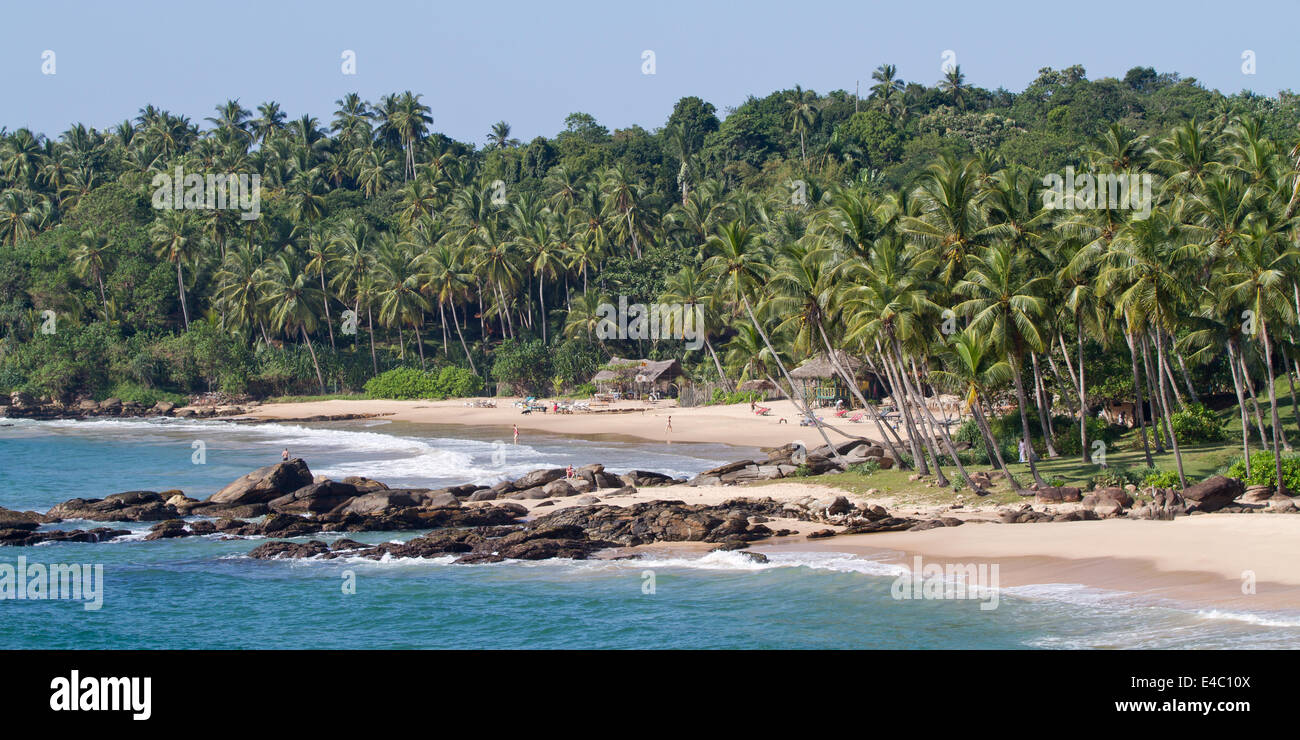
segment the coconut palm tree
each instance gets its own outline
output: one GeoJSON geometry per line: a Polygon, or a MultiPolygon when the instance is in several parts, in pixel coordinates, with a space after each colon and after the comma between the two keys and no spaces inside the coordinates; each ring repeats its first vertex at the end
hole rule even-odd
{"type": "Polygon", "coordinates": [[[99,234],[93,229],[87,229],[81,233],[77,244],[72,253],[74,268],[81,279],[93,279],[98,287],[102,305],[107,311],[108,301],[105,291],[103,276],[106,269],[106,256],[109,251],[109,243],[107,237],[99,234]]]}

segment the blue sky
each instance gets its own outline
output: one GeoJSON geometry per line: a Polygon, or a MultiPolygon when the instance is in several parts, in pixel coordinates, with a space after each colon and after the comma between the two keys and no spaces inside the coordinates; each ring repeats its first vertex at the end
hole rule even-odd
{"type": "Polygon", "coordinates": [[[1022,90],[1043,66],[1085,65],[1089,77],[1120,76],[1134,65],[1179,72],[1227,93],[1247,89],[1270,95],[1299,87],[1300,47],[1291,40],[1300,5],[1292,2],[1066,2],[843,2],[742,0],[738,2],[436,2],[431,0],[155,2],[110,3],[47,0],[5,8],[7,42],[0,48],[0,126],[26,127],[55,136],[76,120],[102,129],[134,115],[148,102],[200,122],[222,101],[236,97],[249,110],[264,100],[276,99],[291,118],[309,112],[328,125],[337,98],[352,90],[373,101],[388,92],[411,89],[432,107],[436,130],[481,145],[491,124],[504,118],[521,140],[557,133],[569,112],[587,111],[611,129],[637,124],[651,129],[662,125],[677,98],[695,94],[723,109],[796,83],[821,92],[869,85],[871,69],[893,62],[904,79],[932,84],[940,78],[943,51],[952,50],[971,84],[1022,90]],[[356,52],[357,75],[345,76],[340,69],[345,48],[356,52]],[[56,74],[42,75],[42,51],[55,51],[56,74]],[[1256,75],[1243,75],[1241,54],[1255,51],[1256,75]],[[655,53],[655,75],[642,74],[644,50],[655,53]]]}

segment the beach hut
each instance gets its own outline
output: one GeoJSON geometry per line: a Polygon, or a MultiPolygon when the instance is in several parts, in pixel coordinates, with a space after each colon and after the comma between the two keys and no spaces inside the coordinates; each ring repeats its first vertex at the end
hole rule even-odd
{"type": "MultiPolygon", "coordinates": [[[[801,384],[800,392],[805,401],[817,406],[830,406],[841,400],[847,405],[854,403],[853,395],[827,354],[823,353],[807,360],[790,372],[790,376],[801,384]]],[[[864,362],[840,350],[835,350],[835,361],[858,382],[858,387],[866,398],[879,398],[883,393],[883,386],[871,371],[866,368],[864,362]]]]}
{"type": "Polygon", "coordinates": [[[596,385],[599,392],[606,393],[614,392],[647,394],[653,392],[662,397],[673,397],[677,395],[678,381],[684,377],[683,369],[677,360],[661,360],[611,358],[604,368],[594,375],[591,382],[596,385]]]}

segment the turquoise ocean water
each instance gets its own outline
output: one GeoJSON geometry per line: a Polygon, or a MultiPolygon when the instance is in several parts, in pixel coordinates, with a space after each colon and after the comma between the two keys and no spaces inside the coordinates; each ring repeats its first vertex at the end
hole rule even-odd
{"type": "MultiPolygon", "coordinates": [[[[450,560],[255,561],[244,556],[258,543],[201,537],[144,542],[148,524],[124,524],[134,534],[102,544],[58,543],[0,550],[0,562],[103,564],[103,608],[90,612],[74,601],[0,600],[0,648],[860,648],[1291,647],[1300,636],[1300,614],[1228,612],[1148,602],[1126,594],[1061,583],[1002,589],[998,609],[983,611],[976,600],[899,601],[890,596],[897,565],[835,552],[772,551],[770,563],[756,564],[735,553],[647,555],[638,560],[525,562],[453,567],[450,560]],[[642,587],[653,572],[653,594],[642,587]],[[344,582],[355,583],[355,593],[344,593],[344,582]]],[[[587,441],[525,432],[519,446],[507,445],[509,430],[404,425],[377,421],[242,426],[219,421],[119,420],[38,422],[0,419],[0,506],[41,511],[71,497],[99,497],[124,490],[179,488],[200,499],[252,468],[276,461],[284,447],[326,476],[365,475],[396,485],[431,487],[471,481],[490,482],[541,467],[602,462],[615,472],[635,468],[690,474],[756,451],[717,444],[655,444],[613,440],[587,441]],[[196,439],[205,447],[206,464],[192,463],[196,439]]],[[[370,542],[412,538],[418,531],[353,535],[370,542]]],[[[58,527],[87,527],[87,522],[67,522],[58,527]]]]}

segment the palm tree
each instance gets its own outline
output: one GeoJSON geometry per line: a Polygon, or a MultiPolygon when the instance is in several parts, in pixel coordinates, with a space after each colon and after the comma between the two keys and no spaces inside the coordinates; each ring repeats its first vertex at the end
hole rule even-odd
{"type": "Polygon", "coordinates": [[[193,220],[189,211],[168,209],[161,212],[150,228],[150,236],[156,255],[172,263],[176,267],[179,298],[182,308],[185,330],[189,329],[189,319],[183,270],[184,266],[193,262],[198,254],[198,240],[193,233],[193,220]]]}
{"type": "MultiPolygon", "coordinates": [[[[737,221],[719,226],[716,236],[707,244],[706,249],[711,256],[705,261],[704,270],[728,294],[731,300],[742,305],[751,323],[764,342],[790,388],[793,402],[795,384],[772,345],[771,340],[756,319],[749,297],[769,272],[765,251],[749,227],[737,221]]],[[[820,421],[809,406],[805,406],[804,413],[820,434],[838,463],[845,465],[843,458],[831,443],[820,421]]]]}
{"type": "Polygon", "coordinates": [[[965,276],[956,286],[955,292],[967,298],[955,307],[955,312],[970,317],[970,327],[982,333],[1001,348],[1010,368],[1016,392],[1021,421],[1023,442],[1030,451],[1027,457],[1035,484],[1046,486],[1037,469],[1032,451],[1030,430],[1026,408],[1027,401],[1022,380],[1025,352],[1041,352],[1045,346],[1037,324],[1046,305],[1039,292],[1047,281],[1045,276],[1029,277],[1026,273],[1028,256],[1007,241],[999,241],[983,250],[973,261],[965,276]]]}
{"type": "Polygon", "coordinates": [[[931,377],[936,383],[947,386],[962,395],[982,436],[992,464],[1007,475],[1013,489],[1020,490],[1021,486],[1003,460],[1000,447],[988,424],[982,408],[983,402],[993,388],[1003,385],[1010,380],[1013,372],[1010,364],[995,355],[995,343],[972,327],[949,336],[945,370],[932,372],[931,377]]]}
{"type": "Polygon", "coordinates": [[[493,124],[487,136],[489,146],[500,149],[518,145],[518,140],[510,138],[511,127],[506,121],[502,120],[493,124]]]}
{"type": "Polygon", "coordinates": [[[960,65],[955,65],[945,70],[943,79],[939,81],[938,88],[949,96],[954,106],[961,110],[965,110],[967,90],[964,73],[962,73],[960,65]]]}
{"type": "Polygon", "coordinates": [[[99,234],[94,229],[88,229],[82,232],[72,255],[73,263],[78,275],[83,279],[92,278],[97,283],[102,303],[106,311],[108,307],[103,278],[106,266],[106,256],[109,251],[109,243],[107,238],[99,234]]]}
{"type": "Polygon", "coordinates": [[[261,287],[267,305],[273,329],[291,337],[295,333],[300,335],[309,349],[321,393],[326,393],[325,383],[309,332],[317,327],[316,304],[322,297],[312,285],[302,262],[292,251],[285,251],[268,262],[261,287]]]}
{"type": "Polygon", "coordinates": [[[804,91],[801,86],[796,85],[794,91],[788,96],[786,100],[791,126],[791,132],[799,135],[800,139],[801,159],[806,167],[807,162],[806,139],[807,131],[816,124],[820,114],[820,109],[815,92],[811,91],[804,91]]]}
{"type": "Polygon", "coordinates": [[[894,64],[882,64],[872,72],[871,78],[877,82],[870,89],[869,99],[884,102],[892,96],[903,92],[905,85],[903,81],[896,76],[897,70],[894,64]]]}

